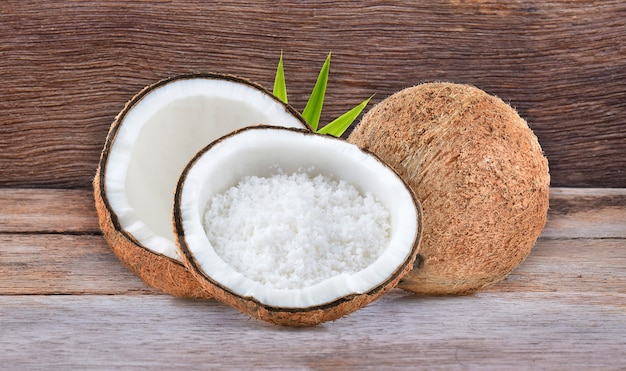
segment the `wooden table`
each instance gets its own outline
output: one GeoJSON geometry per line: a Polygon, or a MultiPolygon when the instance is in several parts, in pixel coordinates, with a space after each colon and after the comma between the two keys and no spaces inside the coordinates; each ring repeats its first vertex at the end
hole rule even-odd
{"type": "Polygon", "coordinates": [[[548,224],[528,259],[504,281],[474,295],[459,297],[421,297],[397,290],[350,316],[310,329],[293,329],[274,326],[248,317],[214,301],[176,299],[150,289],[120,264],[99,233],[91,192],[81,190],[0,189],[0,365],[15,369],[171,368],[180,369],[384,369],[393,368],[450,369],[483,368],[624,369],[626,357],[626,189],[555,188],[551,190],[551,207],[548,224]]]}
{"type": "Polygon", "coordinates": [[[151,0],[67,1],[4,0],[0,2],[0,370],[120,369],[498,369],[626,370],[626,42],[626,2],[621,0],[410,1],[406,0],[320,1],[259,0],[203,1],[155,1],[151,0]],[[99,233],[90,186],[109,125],[128,99],[145,86],[167,77],[190,72],[217,72],[238,75],[270,87],[280,52],[284,54],[289,102],[302,111],[326,54],[332,52],[331,74],[321,122],[327,122],[373,94],[372,105],[405,87],[426,81],[447,81],[472,84],[512,104],[535,132],[550,163],[552,191],[548,224],[528,259],[505,280],[474,295],[462,297],[420,297],[397,290],[348,317],[310,329],[279,328],[247,317],[217,302],[174,299],[149,288],[120,264],[99,233]]]}

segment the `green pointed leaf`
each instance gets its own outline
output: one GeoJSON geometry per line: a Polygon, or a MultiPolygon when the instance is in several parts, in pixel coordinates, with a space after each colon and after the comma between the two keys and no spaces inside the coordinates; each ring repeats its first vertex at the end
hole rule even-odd
{"type": "Polygon", "coordinates": [[[330,65],[331,53],[329,53],[320,72],[314,88],[304,109],[302,115],[304,118],[314,131],[317,131],[322,110],[329,73],[330,65]]]}
{"type": "Polygon", "coordinates": [[[284,73],[283,61],[282,52],[281,52],[275,78],[273,90],[273,94],[285,103],[288,103],[286,84],[285,80],[284,73]]]}
{"type": "Polygon", "coordinates": [[[320,129],[317,132],[321,134],[328,134],[332,135],[336,137],[340,137],[344,133],[363,110],[367,105],[373,96],[372,96],[331,122],[320,129]]]}

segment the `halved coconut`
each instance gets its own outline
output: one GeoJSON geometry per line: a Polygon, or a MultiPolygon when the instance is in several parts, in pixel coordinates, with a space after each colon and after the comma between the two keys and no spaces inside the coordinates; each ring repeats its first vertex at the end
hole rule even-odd
{"type": "Polygon", "coordinates": [[[417,254],[421,231],[421,209],[412,192],[397,174],[376,157],[343,140],[302,130],[259,126],[244,129],[224,137],[201,150],[186,167],[177,186],[174,209],[174,225],[179,249],[186,264],[211,295],[249,315],[275,324],[293,326],[310,326],[346,315],[368,304],[393,287],[411,268],[417,254]]]}
{"type": "Polygon", "coordinates": [[[284,104],[260,86],[236,77],[213,74],[178,75],[145,88],[130,100],[111,125],[101,157],[94,182],[95,199],[101,228],[106,239],[117,256],[129,269],[138,275],[148,284],[174,296],[185,297],[206,297],[207,294],[186,269],[177,254],[171,223],[174,190],[182,169],[198,150],[225,134],[250,125],[262,123],[286,127],[309,128],[301,116],[289,106],[284,104]]]}

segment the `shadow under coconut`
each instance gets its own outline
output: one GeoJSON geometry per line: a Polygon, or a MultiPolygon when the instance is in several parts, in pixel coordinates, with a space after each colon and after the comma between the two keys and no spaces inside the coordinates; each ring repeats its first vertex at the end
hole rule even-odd
{"type": "MultiPolygon", "coordinates": [[[[163,296],[167,298],[171,305],[185,311],[190,311],[195,315],[197,314],[202,316],[203,320],[197,323],[197,327],[214,327],[219,326],[221,331],[229,331],[229,327],[234,332],[240,331],[245,326],[246,332],[263,331],[265,332],[269,330],[282,333],[297,333],[303,331],[307,333],[325,331],[325,323],[314,326],[306,327],[295,327],[281,326],[260,320],[248,315],[243,314],[230,306],[214,299],[191,298],[184,298],[169,296],[163,296]]],[[[329,322],[328,325],[333,327],[333,322],[329,322]]],[[[344,319],[340,319],[336,321],[341,321],[344,319]]]]}

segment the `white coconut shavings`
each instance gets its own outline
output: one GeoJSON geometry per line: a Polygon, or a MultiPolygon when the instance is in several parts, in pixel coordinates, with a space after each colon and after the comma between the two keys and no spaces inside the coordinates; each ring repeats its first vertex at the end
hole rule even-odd
{"type": "Polygon", "coordinates": [[[279,173],[269,177],[247,176],[235,186],[209,200],[205,217],[205,228],[207,235],[217,254],[237,271],[252,280],[280,289],[297,289],[313,285],[340,274],[358,272],[371,264],[382,254],[390,239],[390,218],[388,210],[370,193],[363,195],[352,185],[342,180],[338,181],[324,175],[311,176],[303,171],[290,174],[279,173]]]}

